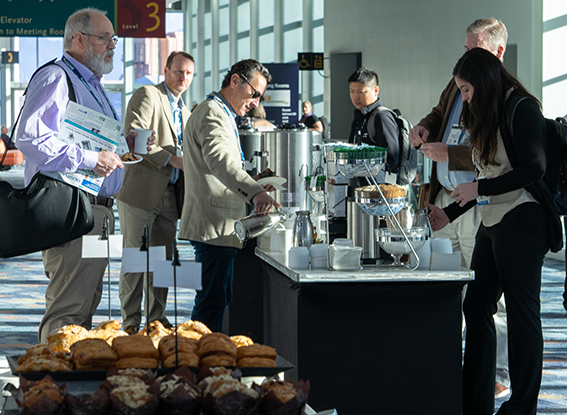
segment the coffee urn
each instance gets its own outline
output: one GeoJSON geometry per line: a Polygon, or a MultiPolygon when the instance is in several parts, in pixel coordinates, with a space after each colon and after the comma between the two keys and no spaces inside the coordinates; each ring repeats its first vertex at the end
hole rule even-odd
{"type": "Polygon", "coordinates": [[[306,127],[291,125],[283,125],[272,131],[263,132],[261,149],[262,153],[260,171],[269,168],[278,176],[286,178],[285,189],[275,191],[275,199],[283,206],[282,211],[289,217],[299,210],[309,210],[312,206],[312,200],[307,194],[305,183],[305,177],[311,175],[318,167],[322,167],[322,133],[309,131],[306,127]]]}

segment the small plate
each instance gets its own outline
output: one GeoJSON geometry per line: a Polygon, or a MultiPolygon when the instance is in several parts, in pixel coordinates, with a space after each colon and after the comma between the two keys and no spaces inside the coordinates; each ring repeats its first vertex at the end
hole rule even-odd
{"type": "Polygon", "coordinates": [[[276,190],[287,190],[282,185],[286,183],[287,179],[282,177],[276,176],[270,176],[272,177],[267,177],[257,180],[257,183],[261,185],[262,186],[268,185],[272,185],[276,190]]]}
{"type": "Polygon", "coordinates": [[[135,161],[123,161],[121,158],[122,163],[125,165],[129,165],[136,164],[142,161],[143,159],[142,157],[136,154],[133,154],[136,159],[135,161]]]}

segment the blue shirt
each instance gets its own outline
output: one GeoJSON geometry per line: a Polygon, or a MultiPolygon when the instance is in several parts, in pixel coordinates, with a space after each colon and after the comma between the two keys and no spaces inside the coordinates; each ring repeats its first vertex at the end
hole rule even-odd
{"type": "MultiPolygon", "coordinates": [[[[456,186],[462,183],[469,183],[475,180],[476,173],[471,171],[449,171],[449,162],[437,162],[437,178],[440,184],[451,191],[455,189],[456,186]]],[[[458,125],[459,123],[463,105],[462,96],[460,92],[459,92],[455,99],[451,113],[444,133],[442,142],[447,143],[449,136],[454,125],[458,125]]],[[[458,144],[468,146],[468,132],[464,131],[463,137],[458,144]]]]}
{"type": "MultiPolygon", "coordinates": [[[[177,141],[176,146],[179,152],[181,151],[182,147],[182,135],[183,131],[182,120],[182,110],[184,103],[181,96],[177,98],[173,95],[164,82],[164,85],[168,98],[173,116],[175,131],[177,137],[177,141]]],[[[175,184],[179,178],[180,173],[178,168],[173,168],[172,173],[169,180],[169,183],[175,184]]],[[[169,156],[166,166],[171,158],[169,156]]]]}

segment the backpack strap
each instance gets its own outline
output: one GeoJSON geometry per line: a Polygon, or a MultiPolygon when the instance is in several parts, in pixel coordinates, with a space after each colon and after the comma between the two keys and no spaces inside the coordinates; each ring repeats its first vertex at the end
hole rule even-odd
{"type": "MultiPolygon", "coordinates": [[[[37,73],[46,67],[51,65],[55,65],[61,68],[61,70],[65,73],[67,81],[69,93],[69,100],[76,102],[76,95],[70,78],[68,74],[65,70],[55,63],[58,58],[55,58],[40,67],[35,71],[31,77],[25,90],[23,96],[27,94],[28,89],[31,82],[37,73]]],[[[6,146],[6,148],[1,160],[0,161],[0,167],[2,167],[4,162],[7,155],[9,144],[13,141],[13,137],[16,130],[17,125],[20,119],[23,109],[25,105],[25,101],[14,124],[11,131],[10,138],[6,146]]]]}
{"type": "Polygon", "coordinates": [[[402,114],[400,114],[399,110],[393,110],[387,107],[381,105],[373,110],[368,120],[368,125],[367,129],[370,137],[374,137],[376,132],[375,130],[374,119],[378,113],[386,111],[392,113],[395,122],[398,128],[398,144],[399,146],[398,163],[396,171],[399,172],[395,175],[399,174],[400,168],[402,164],[402,156],[408,153],[409,147],[408,149],[409,141],[407,143],[403,140],[400,123],[398,121],[398,117],[402,114]]]}

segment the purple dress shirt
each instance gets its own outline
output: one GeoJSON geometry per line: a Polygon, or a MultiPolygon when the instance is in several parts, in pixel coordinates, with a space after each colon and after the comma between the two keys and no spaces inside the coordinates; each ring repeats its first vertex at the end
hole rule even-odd
{"type": "MultiPolygon", "coordinates": [[[[67,80],[60,68],[67,72],[72,82],[75,92],[77,103],[113,117],[113,110],[100,81],[101,76],[96,76],[86,67],[66,53],[64,55],[75,67],[87,82],[97,99],[89,91],[81,81],[66,64],[59,60],[55,63],[61,68],[50,65],[38,72],[29,85],[19,127],[16,135],[17,145],[26,158],[24,175],[26,187],[38,171],[71,173],[79,169],[93,170],[97,164],[98,152],[82,149],[75,145],[68,145],[57,139],[69,97],[67,80]],[[99,104],[103,105],[104,109],[99,104]]],[[[117,193],[122,184],[124,170],[117,168],[109,176],[105,178],[98,195],[109,197],[117,193]]]]}

